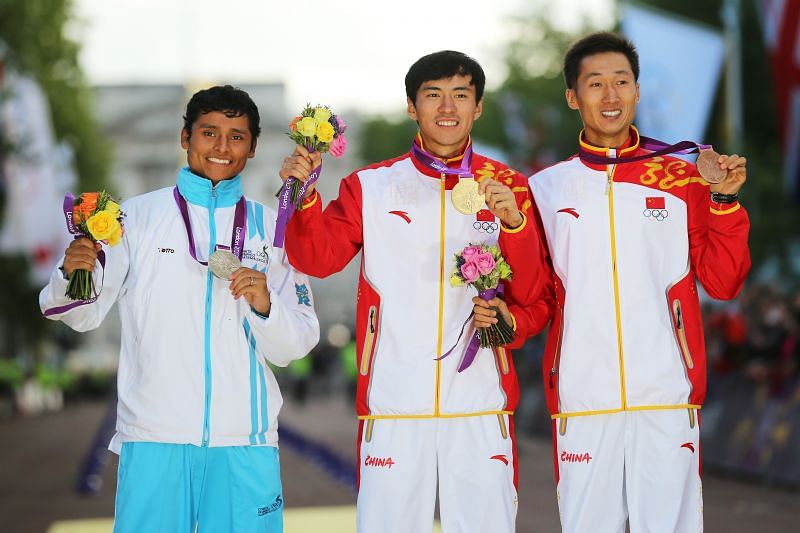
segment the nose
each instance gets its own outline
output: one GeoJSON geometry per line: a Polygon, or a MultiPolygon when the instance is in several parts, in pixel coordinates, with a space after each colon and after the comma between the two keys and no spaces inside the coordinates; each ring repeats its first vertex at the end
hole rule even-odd
{"type": "Polygon", "coordinates": [[[604,101],[609,102],[613,102],[617,100],[619,96],[617,89],[613,84],[609,84],[606,88],[604,95],[604,101]]]}
{"type": "Polygon", "coordinates": [[[451,95],[443,95],[440,103],[439,110],[443,112],[452,112],[455,108],[455,102],[451,95]]]}
{"type": "Polygon", "coordinates": [[[223,153],[227,151],[228,147],[228,137],[225,135],[220,135],[216,137],[215,148],[218,151],[223,153]]]}

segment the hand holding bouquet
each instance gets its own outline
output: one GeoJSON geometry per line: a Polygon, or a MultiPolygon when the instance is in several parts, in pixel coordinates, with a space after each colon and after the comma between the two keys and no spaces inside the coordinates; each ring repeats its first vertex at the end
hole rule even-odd
{"type": "MultiPolygon", "coordinates": [[[[308,103],[298,116],[294,117],[289,125],[290,131],[288,135],[294,142],[312,152],[324,153],[329,152],[335,157],[340,158],[345,152],[347,144],[345,133],[347,126],[341,118],[333,113],[328,106],[318,106],[312,107],[308,103]]],[[[279,199],[278,208],[278,217],[274,242],[275,246],[281,247],[284,239],[285,227],[293,212],[301,207],[308,189],[318,178],[321,172],[321,164],[311,174],[305,183],[293,177],[287,178],[276,195],[279,199]]]]}
{"type": "MultiPolygon", "coordinates": [[[[88,238],[94,242],[102,242],[110,246],[114,246],[120,242],[123,234],[122,220],[124,216],[118,203],[106,191],[82,193],[77,199],[70,194],[65,195],[64,210],[68,230],[74,235],[88,238]]],[[[96,295],[92,275],[87,269],[77,269],[70,274],[69,281],[66,291],[66,296],[73,300],[88,300],[96,295]]],[[[101,251],[98,255],[102,260],[101,251]]]]}
{"type": "MultiPolygon", "coordinates": [[[[478,296],[487,301],[502,293],[502,280],[510,280],[512,276],[511,268],[502,255],[498,245],[471,244],[455,255],[455,266],[450,276],[450,283],[451,287],[474,286],[478,292],[478,296]]],[[[502,316],[498,311],[497,316],[497,323],[485,328],[478,328],[468,346],[458,370],[460,372],[469,367],[477,353],[478,345],[482,348],[502,346],[512,341],[514,334],[513,328],[503,320],[502,316]]]]}

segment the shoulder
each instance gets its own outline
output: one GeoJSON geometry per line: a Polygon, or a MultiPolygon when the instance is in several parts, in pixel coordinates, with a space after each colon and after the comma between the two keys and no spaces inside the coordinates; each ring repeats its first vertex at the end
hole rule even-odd
{"type": "Polygon", "coordinates": [[[547,179],[559,175],[565,172],[570,172],[577,168],[588,168],[580,160],[576,154],[566,159],[555,163],[536,172],[529,178],[531,182],[547,179]]]}
{"type": "Polygon", "coordinates": [[[350,176],[363,176],[379,174],[386,170],[392,169],[392,168],[406,164],[412,164],[410,158],[410,153],[404,153],[402,155],[365,166],[354,171],[350,176]]]}
{"type": "Polygon", "coordinates": [[[477,153],[473,154],[472,168],[477,179],[481,180],[487,178],[502,182],[510,186],[525,186],[527,181],[525,176],[516,170],[503,163],[477,153]]]}
{"type": "Polygon", "coordinates": [[[161,210],[167,204],[174,203],[173,190],[174,187],[167,187],[132,197],[121,202],[121,208],[126,214],[130,214],[136,212],[148,211],[154,209],[161,210]]]}

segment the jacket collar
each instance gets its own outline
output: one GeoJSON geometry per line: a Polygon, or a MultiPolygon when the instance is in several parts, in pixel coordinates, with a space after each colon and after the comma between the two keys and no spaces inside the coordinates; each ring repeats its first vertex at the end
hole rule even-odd
{"type": "MultiPolygon", "coordinates": [[[[617,154],[613,155],[608,152],[615,149],[607,147],[598,147],[588,143],[585,139],[585,132],[583,129],[579,135],[579,142],[581,149],[601,156],[616,157],[624,157],[634,155],[639,148],[640,139],[638,130],[631,124],[628,138],[621,147],[615,148],[617,154]]],[[[596,164],[581,160],[583,164],[595,170],[606,171],[606,165],[596,164]]]]}
{"type": "Polygon", "coordinates": [[[236,204],[242,196],[241,175],[219,182],[214,186],[211,181],[195,174],[187,166],[179,170],[177,185],[180,194],[190,203],[205,207],[211,207],[212,196],[216,195],[216,207],[230,207],[236,204]]]}

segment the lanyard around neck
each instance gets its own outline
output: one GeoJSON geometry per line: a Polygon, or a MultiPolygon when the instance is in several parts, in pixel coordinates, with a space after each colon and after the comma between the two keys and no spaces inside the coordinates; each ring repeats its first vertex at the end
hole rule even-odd
{"type": "MultiPolygon", "coordinates": [[[[246,233],[246,201],[243,195],[236,204],[231,239],[230,251],[241,260],[242,258],[244,240],[246,233]]],[[[193,259],[202,265],[207,266],[208,262],[200,261],[197,257],[195,244],[188,209],[188,205],[185,199],[180,193],[176,186],[173,191],[173,195],[181,214],[187,234],[189,246],[189,252],[193,259]]]]}

